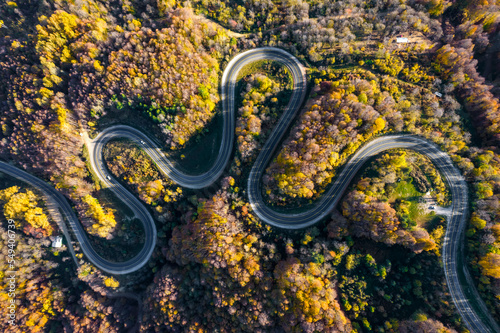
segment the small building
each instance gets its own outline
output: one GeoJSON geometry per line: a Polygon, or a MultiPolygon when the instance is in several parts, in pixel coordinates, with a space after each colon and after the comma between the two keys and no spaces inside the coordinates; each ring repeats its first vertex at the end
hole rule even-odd
{"type": "Polygon", "coordinates": [[[404,37],[397,37],[396,40],[397,43],[408,43],[408,38],[404,37]]]}
{"type": "Polygon", "coordinates": [[[441,99],[442,95],[440,92],[435,92],[434,94],[438,97],[440,97],[441,99]]]}
{"type": "Polygon", "coordinates": [[[62,245],[62,240],[63,240],[62,236],[55,236],[57,237],[53,240],[52,245],[53,248],[60,248],[62,245]]]}

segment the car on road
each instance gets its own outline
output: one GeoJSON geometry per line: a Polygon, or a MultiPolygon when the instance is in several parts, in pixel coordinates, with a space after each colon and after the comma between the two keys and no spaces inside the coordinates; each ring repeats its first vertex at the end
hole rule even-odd
{"type": "Polygon", "coordinates": [[[436,208],[433,206],[429,206],[429,209],[434,210],[436,208]]]}
{"type": "Polygon", "coordinates": [[[106,177],[106,179],[111,180],[111,178],[108,174],[106,177]]]}
{"type": "Polygon", "coordinates": [[[145,142],[142,140],[139,142],[143,145],[145,145],[145,142]]]}

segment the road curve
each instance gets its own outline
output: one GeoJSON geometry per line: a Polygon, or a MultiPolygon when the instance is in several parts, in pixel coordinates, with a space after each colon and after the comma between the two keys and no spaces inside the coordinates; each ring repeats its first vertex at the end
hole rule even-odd
{"type": "MultiPolygon", "coordinates": [[[[235,118],[235,93],[237,74],[246,65],[259,60],[274,60],[286,65],[293,77],[294,88],[287,108],[271,135],[269,141],[278,143],[294,117],[305,97],[306,91],[306,76],[304,68],[297,59],[285,51],[277,48],[266,47],[247,51],[236,56],[229,62],[223,74],[221,85],[221,95],[223,118],[223,129],[221,145],[216,160],[211,168],[205,173],[198,175],[188,175],[175,168],[175,164],[164,155],[156,144],[140,131],[129,126],[121,125],[109,127],[99,134],[93,141],[93,148],[90,155],[93,166],[101,164],[102,150],[107,142],[115,138],[127,138],[138,143],[143,142],[142,146],[151,158],[155,161],[162,173],[181,186],[193,189],[205,188],[213,183],[220,177],[229,161],[233,149],[235,118]]],[[[272,154],[277,145],[267,145],[266,154],[272,154]]],[[[107,183],[106,178],[107,174],[102,166],[101,180],[107,183]]]]}
{"type": "MultiPolygon", "coordinates": [[[[398,135],[384,136],[373,140],[361,148],[344,167],[337,180],[322,197],[316,206],[306,212],[295,214],[287,214],[276,212],[264,204],[260,183],[266,167],[304,100],[306,91],[306,77],[304,68],[296,58],[282,50],[274,48],[260,48],[241,53],[230,61],[224,72],[221,84],[221,91],[223,111],[223,134],[222,143],[216,161],[209,171],[200,175],[188,175],[176,169],[174,165],[148,137],[141,132],[131,127],[119,125],[106,129],[94,140],[95,144],[92,155],[96,159],[101,159],[103,146],[113,138],[125,137],[138,143],[143,142],[144,149],[155,162],[161,171],[179,185],[194,189],[199,189],[209,186],[219,178],[228,162],[233,148],[235,117],[235,89],[238,72],[244,66],[254,61],[267,59],[280,62],[288,68],[293,78],[294,87],[290,101],[284,113],[263,147],[252,168],[248,178],[247,189],[250,203],[254,212],[260,219],[273,226],[288,229],[298,229],[310,226],[325,218],[333,209],[357,172],[370,158],[388,149],[401,148],[412,149],[429,157],[447,179],[452,196],[452,215],[447,227],[442,252],[445,274],[452,298],[467,327],[473,332],[489,332],[488,327],[481,321],[465,296],[458,278],[457,258],[460,253],[460,243],[467,223],[468,201],[468,192],[466,183],[461,174],[454,166],[449,156],[432,143],[422,138],[410,135],[398,135]]],[[[490,326],[499,331],[497,324],[489,316],[490,326]]],[[[477,297],[476,302],[486,309],[481,299],[477,297]]]]}
{"type": "MultiPolygon", "coordinates": [[[[411,135],[388,135],[374,139],[365,145],[350,159],[328,191],[323,195],[315,207],[306,212],[294,214],[286,214],[277,212],[266,206],[263,201],[260,186],[260,181],[270,156],[259,157],[253,167],[248,180],[248,190],[249,200],[255,214],[261,219],[274,226],[289,229],[297,229],[311,226],[323,219],[331,212],[341,198],[343,193],[357,172],[369,159],[386,150],[398,148],[410,149],[427,156],[445,177],[449,185],[452,197],[452,213],[447,225],[442,252],[442,258],[445,275],[451,296],[464,322],[471,332],[492,332],[481,320],[472,307],[463,290],[459,280],[459,274],[458,257],[462,250],[460,244],[463,238],[463,232],[467,224],[468,200],[468,190],[467,185],[462,175],[453,164],[449,156],[432,143],[422,138],[411,135]]],[[[487,311],[483,301],[478,295],[475,300],[482,308],[483,312],[487,314],[490,327],[493,327],[495,332],[500,332],[499,327],[487,311]]],[[[470,289],[476,288],[471,284],[470,289]]]]}
{"type": "MultiPolygon", "coordinates": [[[[59,208],[73,232],[87,258],[96,266],[102,270],[112,274],[127,274],[135,271],[147,263],[152,253],[156,239],[156,230],[152,219],[145,207],[141,205],[139,201],[127,191],[128,196],[125,201],[133,208],[138,204],[142,209],[134,211],[143,223],[146,232],[145,243],[146,244],[134,258],[124,262],[115,262],[105,259],[98,255],[92,247],[81,224],[72,208],[64,196],[50,185],[36,177],[11,165],[4,162],[0,162],[0,171],[20,180],[26,182],[40,190],[48,200],[52,208],[59,208]]],[[[57,221],[59,226],[66,238],[69,249],[74,259],[76,258],[71,243],[71,237],[64,221],[57,221]]]]}
{"type": "MultiPolygon", "coordinates": [[[[258,60],[273,60],[283,63],[290,71],[293,77],[294,89],[289,103],[284,113],[262,149],[250,172],[247,189],[250,203],[255,214],[265,222],[277,227],[289,229],[297,229],[311,226],[326,217],[339,201],[343,193],[358,170],[372,157],[387,149],[400,148],[412,149],[429,157],[447,179],[452,195],[452,216],[449,220],[443,244],[443,265],[448,286],[453,300],[467,327],[473,332],[490,332],[489,328],[483,323],[471,306],[459,282],[457,260],[461,250],[460,244],[467,221],[468,201],[467,185],[460,173],[454,166],[449,156],[432,143],[422,138],[410,135],[395,135],[379,137],[360,148],[344,167],[336,181],[313,208],[306,212],[294,214],[286,214],[275,212],[264,204],[260,187],[260,179],[275,150],[304,100],[306,91],[306,77],[304,68],[297,59],[283,50],[268,47],[247,51],[240,54],[230,61],[224,72],[221,84],[221,95],[223,114],[223,133],[222,143],[216,161],[209,171],[200,175],[187,175],[176,169],[173,162],[168,159],[154,142],[141,132],[128,126],[119,125],[108,128],[98,135],[89,145],[91,165],[100,180],[131,208],[144,225],[146,236],[145,246],[137,256],[126,262],[117,263],[106,260],[97,255],[88,242],[83,229],[64,197],[43,181],[5,163],[0,163],[0,170],[28,182],[56,200],[81,245],[83,251],[92,263],[104,271],[115,274],[126,274],[137,270],[149,260],[156,242],[156,229],[152,218],[144,206],[109,174],[102,159],[102,149],[108,141],[115,138],[127,138],[135,141],[143,146],[146,152],[158,166],[161,171],[179,185],[189,188],[198,189],[209,186],[221,176],[229,160],[233,146],[235,118],[235,94],[236,80],[239,70],[245,65],[258,60]]],[[[496,331],[500,331],[492,318],[488,316],[489,325],[496,331]]],[[[485,310],[484,304],[478,296],[475,300],[485,310]]]]}

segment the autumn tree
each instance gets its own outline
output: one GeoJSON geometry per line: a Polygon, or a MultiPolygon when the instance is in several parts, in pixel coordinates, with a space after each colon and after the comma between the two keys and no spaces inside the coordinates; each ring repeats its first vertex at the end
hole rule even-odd
{"type": "Polygon", "coordinates": [[[30,190],[20,191],[19,186],[13,186],[0,191],[0,201],[3,202],[3,214],[5,218],[14,220],[24,228],[25,233],[39,236],[38,233],[45,235],[52,235],[53,229],[43,208],[38,206],[38,202],[39,198],[30,190]]]}
{"type": "Polygon", "coordinates": [[[98,200],[90,195],[86,195],[83,199],[83,201],[87,206],[87,215],[92,218],[95,222],[88,231],[91,234],[96,235],[103,238],[109,238],[112,231],[116,225],[116,221],[113,214],[112,210],[108,209],[107,211],[99,204],[98,200]]]}

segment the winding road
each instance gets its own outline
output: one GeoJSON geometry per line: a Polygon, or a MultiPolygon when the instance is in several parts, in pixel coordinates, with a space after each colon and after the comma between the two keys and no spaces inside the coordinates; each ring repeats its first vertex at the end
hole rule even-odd
{"type": "MultiPolygon", "coordinates": [[[[243,52],[231,60],[224,71],[221,84],[221,95],[223,118],[222,143],[216,161],[209,171],[200,175],[187,175],[175,168],[175,164],[166,157],[155,143],[143,133],[131,127],[120,125],[108,128],[102,132],[93,140],[86,140],[89,149],[91,166],[102,183],[110,189],[131,208],[134,213],[143,223],[146,237],[145,244],[137,256],[125,262],[114,262],[101,258],[91,246],[84,230],[66,199],[52,187],[43,181],[11,165],[0,162],[0,171],[27,182],[38,188],[61,210],[89,261],[104,271],[113,274],[124,274],[136,271],[145,265],[151,256],[156,243],[156,229],[153,219],[142,203],[109,174],[102,158],[102,151],[107,142],[115,138],[127,138],[141,145],[146,152],[164,174],[181,186],[193,189],[205,188],[219,179],[228,163],[233,149],[235,118],[235,95],[236,81],[239,70],[247,64],[260,60],[272,60],[280,62],[287,67],[292,75],[294,87],[288,106],[262,149],[251,170],[248,180],[247,193],[254,213],[265,222],[279,228],[296,229],[311,226],[328,216],[357,172],[369,159],[383,151],[396,148],[412,149],[429,157],[445,177],[449,185],[452,197],[452,214],[449,220],[444,239],[442,254],[444,270],[451,296],[464,322],[471,332],[483,332],[500,331],[499,327],[487,312],[483,302],[475,292],[473,301],[481,307],[486,318],[480,318],[472,307],[463,290],[459,280],[459,269],[463,269],[463,265],[459,265],[458,259],[462,252],[463,233],[467,223],[468,203],[468,195],[467,184],[446,153],[442,152],[436,145],[420,137],[409,135],[388,135],[374,139],[359,149],[343,168],[336,181],[313,208],[306,212],[294,214],[285,214],[274,211],[265,205],[261,195],[260,182],[265,169],[303,102],[306,94],[306,71],[297,59],[285,51],[276,48],[266,47],[243,52]],[[489,322],[487,326],[482,320],[489,322]]],[[[59,223],[67,239],[71,239],[64,223],[59,223]]],[[[476,290],[472,284],[468,288],[476,290]]],[[[468,273],[464,271],[464,275],[468,278],[468,273]]],[[[74,253],[69,241],[70,250],[74,253]]]]}

